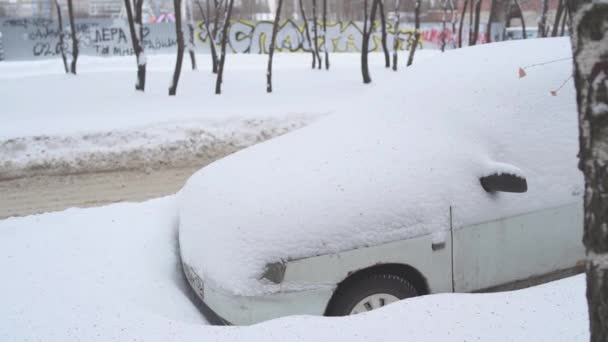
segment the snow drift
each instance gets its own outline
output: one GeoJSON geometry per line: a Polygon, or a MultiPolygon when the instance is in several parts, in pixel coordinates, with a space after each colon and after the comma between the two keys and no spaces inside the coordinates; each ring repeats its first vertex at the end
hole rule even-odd
{"type": "Polygon", "coordinates": [[[99,208],[79,209],[0,221],[0,268],[3,273],[0,289],[0,341],[41,341],[58,342],[83,341],[212,341],[231,342],[280,340],[285,341],[419,341],[589,341],[584,277],[580,276],[529,289],[509,293],[462,295],[435,295],[409,299],[366,314],[340,318],[314,317],[289,317],[249,327],[209,327],[186,295],[187,285],[182,279],[176,247],[177,222],[175,197],[171,196],[138,204],[124,203],[99,208]],[[547,330],[547,321],[560,323],[547,330]]]}

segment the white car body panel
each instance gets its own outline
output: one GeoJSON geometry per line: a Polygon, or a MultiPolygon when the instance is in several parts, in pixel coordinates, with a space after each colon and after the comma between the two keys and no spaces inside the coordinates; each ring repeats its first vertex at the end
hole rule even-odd
{"type": "Polygon", "coordinates": [[[323,315],[325,311],[325,306],[333,294],[334,286],[325,286],[314,289],[295,292],[288,292],[262,296],[239,296],[217,289],[211,284],[205,283],[204,303],[217,315],[226,320],[231,324],[238,325],[248,325],[272,319],[296,314],[301,315],[323,315]]]}
{"type": "MultiPolygon", "coordinates": [[[[212,282],[205,281],[204,302],[215,313],[232,324],[245,325],[290,315],[323,315],[337,285],[354,272],[381,264],[401,264],[411,266],[421,273],[425,280],[429,293],[474,292],[575,267],[584,257],[584,249],[581,241],[583,204],[579,201],[562,206],[462,227],[446,227],[445,243],[438,243],[429,235],[331,254],[295,260],[287,262],[282,288],[279,293],[256,296],[239,296],[214,287],[212,282]]],[[[452,219],[458,215],[458,210],[452,209],[452,219]]]]}
{"type": "MultiPolygon", "coordinates": [[[[562,206],[460,228],[454,227],[454,283],[456,292],[468,292],[481,290],[528,278],[575,267],[578,261],[584,258],[582,239],[583,206],[580,201],[562,206]]],[[[457,218],[458,210],[453,208],[452,216],[457,218]]]]}
{"type": "Polygon", "coordinates": [[[432,246],[433,242],[430,235],[398,241],[371,247],[357,249],[340,253],[320,256],[288,262],[285,277],[285,282],[310,282],[322,284],[338,284],[348,277],[353,272],[379,264],[404,264],[415,268],[425,277],[432,292],[452,292],[451,263],[451,247],[448,240],[444,248],[433,251],[432,246]]]}

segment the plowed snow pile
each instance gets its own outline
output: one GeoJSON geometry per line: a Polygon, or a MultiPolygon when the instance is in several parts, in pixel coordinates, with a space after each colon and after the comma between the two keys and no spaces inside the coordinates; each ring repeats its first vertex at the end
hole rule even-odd
{"type": "MultiPolygon", "coordinates": [[[[190,71],[185,64],[176,97],[168,97],[167,92],[175,56],[149,56],[146,92],[142,94],[134,90],[136,62],[133,57],[100,58],[84,57],[79,60],[79,76],[64,75],[60,60],[33,62],[0,62],[0,109],[2,120],[0,127],[0,179],[46,174],[76,173],[127,169],[144,169],[171,166],[202,165],[242,148],[306,125],[321,117],[346,108],[371,89],[361,83],[358,54],[336,54],[330,72],[310,70],[309,54],[277,54],[275,61],[273,94],[266,94],[265,77],[267,55],[228,55],[222,96],[214,95],[215,77],[209,69],[208,55],[199,55],[199,71],[190,71]]],[[[377,82],[389,82],[401,75],[384,69],[381,54],[372,54],[371,65],[377,82]]],[[[417,57],[417,63],[438,52],[424,49],[417,57]]]]}

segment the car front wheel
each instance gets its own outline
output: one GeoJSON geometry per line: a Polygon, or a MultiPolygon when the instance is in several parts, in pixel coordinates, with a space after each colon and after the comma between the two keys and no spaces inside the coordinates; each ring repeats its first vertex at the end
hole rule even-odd
{"type": "Polygon", "coordinates": [[[328,316],[341,316],[352,315],[373,310],[403,299],[419,295],[413,285],[405,278],[391,274],[372,274],[352,281],[345,285],[338,288],[331,301],[327,313],[328,316]]]}

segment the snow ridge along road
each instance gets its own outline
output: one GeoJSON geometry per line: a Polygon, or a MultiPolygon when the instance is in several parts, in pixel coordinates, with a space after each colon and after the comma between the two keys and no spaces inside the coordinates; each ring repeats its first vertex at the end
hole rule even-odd
{"type": "Polygon", "coordinates": [[[139,201],[174,193],[181,188],[187,178],[199,168],[238,150],[301,127],[317,119],[317,115],[293,115],[283,119],[257,119],[235,120],[221,124],[213,123],[190,122],[149,128],[135,131],[119,131],[71,136],[41,136],[10,139],[0,143],[0,193],[6,194],[0,198],[0,218],[59,210],[74,206],[87,207],[122,201],[139,201]]]}

